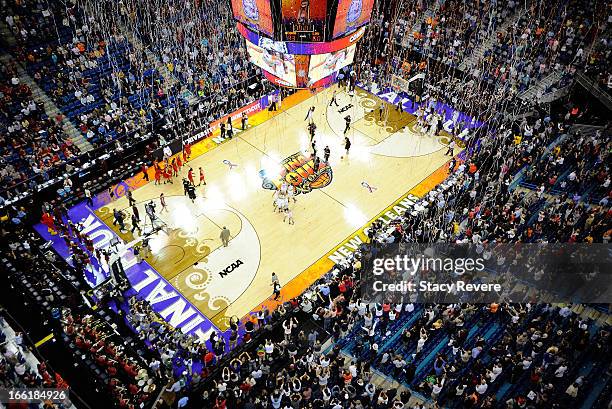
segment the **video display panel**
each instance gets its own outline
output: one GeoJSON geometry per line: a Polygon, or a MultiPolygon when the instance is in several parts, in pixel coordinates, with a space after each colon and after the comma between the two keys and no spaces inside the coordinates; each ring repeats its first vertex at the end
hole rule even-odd
{"type": "Polygon", "coordinates": [[[250,62],[256,65],[284,81],[291,86],[296,86],[296,75],[295,60],[293,54],[286,54],[262,48],[246,40],[247,49],[250,62]]]}
{"type": "Polygon", "coordinates": [[[356,46],[355,44],[347,48],[332,53],[313,55],[311,56],[309,72],[310,81],[315,82],[330,75],[353,62],[355,54],[356,46]]]}
{"type": "Polygon", "coordinates": [[[256,31],[260,31],[268,35],[273,36],[273,22],[269,0],[233,0],[231,1],[234,18],[256,31]]]}
{"type": "Polygon", "coordinates": [[[309,55],[295,55],[296,69],[296,83],[298,88],[304,88],[308,86],[309,78],[309,64],[311,56],[309,55]]]}
{"type": "Polygon", "coordinates": [[[253,43],[258,45],[263,48],[271,49],[280,52],[291,54],[299,54],[308,55],[329,53],[346,48],[360,40],[365,32],[365,27],[362,27],[348,36],[342,37],[326,42],[292,42],[276,41],[260,35],[249,29],[243,23],[237,23],[238,30],[244,38],[253,43]]]}
{"type": "Polygon", "coordinates": [[[300,39],[316,41],[321,41],[324,26],[327,14],[327,0],[282,0],[281,10],[283,26],[286,40],[296,40],[300,39]]]}
{"type": "Polygon", "coordinates": [[[334,25],[333,39],[342,36],[355,30],[370,21],[374,0],[339,0],[338,8],[334,25]]]}

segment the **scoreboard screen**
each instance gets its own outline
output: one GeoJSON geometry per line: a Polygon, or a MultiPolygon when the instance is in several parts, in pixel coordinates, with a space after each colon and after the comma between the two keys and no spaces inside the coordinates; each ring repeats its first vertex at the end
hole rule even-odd
{"type": "Polygon", "coordinates": [[[339,0],[338,7],[334,24],[333,38],[337,38],[355,30],[360,27],[368,23],[370,19],[373,6],[374,0],[339,0]]]}
{"type": "Polygon", "coordinates": [[[328,13],[327,0],[282,0],[282,5],[281,9],[283,33],[283,38],[288,41],[323,41],[323,36],[326,17],[328,13]]]}
{"type": "Polygon", "coordinates": [[[234,18],[247,26],[257,32],[261,32],[270,36],[274,36],[273,23],[270,1],[268,0],[231,0],[232,9],[234,18]]]}
{"type": "Polygon", "coordinates": [[[240,34],[245,38],[250,62],[262,68],[267,78],[276,84],[289,87],[308,88],[333,81],[338,71],[354,61],[356,43],[365,33],[364,25],[369,22],[374,0],[231,0],[232,10],[240,34]]]}

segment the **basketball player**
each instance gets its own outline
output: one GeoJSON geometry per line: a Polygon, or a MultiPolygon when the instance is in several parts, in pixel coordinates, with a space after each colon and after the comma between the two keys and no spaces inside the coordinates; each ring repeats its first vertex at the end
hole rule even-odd
{"type": "Polygon", "coordinates": [[[308,126],[308,128],[310,136],[310,141],[313,142],[315,136],[316,126],[314,123],[310,123],[308,126]]]}
{"type": "Polygon", "coordinates": [[[279,282],[275,283],[274,282],[273,289],[274,300],[278,300],[279,296],[280,298],[281,290],[280,292],[281,288],[279,282]]]}
{"type": "Polygon", "coordinates": [[[154,184],[157,185],[159,185],[161,180],[162,172],[160,168],[156,166],[155,169],[155,180],[154,184]]]}
{"type": "Polygon", "coordinates": [[[446,151],[445,155],[454,156],[454,149],[456,145],[455,141],[453,140],[452,139],[448,146],[447,153],[446,151]]]}
{"type": "Polygon", "coordinates": [[[351,145],[351,143],[348,137],[345,136],[345,152],[346,150],[345,156],[348,157],[349,152],[351,145]]]}
{"type": "Polygon", "coordinates": [[[288,204],[287,193],[285,192],[279,191],[278,194],[276,201],[276,208],[278,208],[279,212],[283,213],[288,206],[288,204]]]}
{"type": "Polygon", "coordinates": [[[184,163],[188,163],[186,162],[190,159],[191,153],[191,145],[188,143],[184,145],[183,152],[183,159],[184,163]]]}
{"type": "Polygon", "coordinates": [[[173,173],[173,177],[179,176],[178,175],[178,171],[179,169],[176,161],[174,157],[171,162],[171,165],[173,173]]]}
{"type": "Polygon", "coordinates": [[[188,196],[192,201],[194,204],[196,197],[195,186],[191,184],[189,184],[187,188],[187,192],[188,196]]]}
{"type": "Polygon", "coordinates": [[[165,209],[167,212],[167,207],[164,194],[165,193],[161,192],[159,197],[160,201],[161,207],[160,213],[164,211],[165,209]]]}
{"type": "Polygon", "coordinates": [[[280,188],[280,192],[284,194],[286,194],[287,193],[289,184],[285,181],[284,180],[281,184],[280,188]]]}
{"type": "Polygon", "coordinates": [[[131,217],[131,222],[132,226],[131,233],[133,234],[135,230],[138,230],[140,235],[142,233],[139,225],[139,221],[138,217],[134,214],[132,214],[131,217]]]}
{"type": "Polygon", "coordinates": [[[313,163],[313,168],[315,172],[319,170],[320,164],[320,159],[316,153],[315,151],[313,163]]]}
{"type": "Polygon", "coordinates": [[[151,254],[151,246],[149,246],[149,239],[145,237],[146,238],[142,241],[142,245],[140,248],[140,253],[141,257],[146,258],[150,256],[151,254]]]}
{"type": "Polygon", "coordinates": [[[273,212],[277,212],[276,211],[278,207],[279,190],[275,190],[273,193],[273,212]]]}
{"type": "Polygon", "coordinates": [[[287,191],[288,201],[293,200],[294,203],[298,202],[297,201],[295,195],[295,187],[291,184],[289,184],[287,188],[287,191]]]}
{"type": "Polygon", "coordinates": [[[287,207],[286,209],[285,207],[285,215],[283,219],[283,221],[284,223],[287,219],[289,225],[293,225],[294,223],[293,215],[292,210],[287,207]]]}
{"type": "Polygon", "coordinates": [[[132,191],[128,190],[127,192],[127,196],[129,204],[129,206],[131,206],[136,203],[136,201],[133,197],[133,195],[132,191]]]}
{"type": "Polygon", "coordinates": [[[416,113],[417,119],[417,127],[418,132],[423,133],[425,123],[423,107],[421,106],[417,109],[416,113]]]}
{"type": "Polygon", "coordinates": [[[305,118],[305,121],[307,121],[310,123],[314,123],[313,112],[314,114],[315,108],[314,106],[311,106],[309,109],[305,118]]]}
{"type": "Polygon", "coordinates": [[[172,171],[169,165],[167,163],[163,171],[164,180],[164,184],[168,183],[173,184],[172,177],[172,171]]]}
{"type": "Polygon", "coordinates": [[[346,134],[350,128],[351,123],[351,119],[350,115],[348,115],[344,118],[345,120],[345,128],[343,133],[346,135],[346,134]]]}
{"type": "Polygon", "coordinates": [[[142,245],[140,251],[141,257],[146,258],[150,256],[151,252],[150,253],[149,239],[145,237],[145,239],[143,239],[142,245]]]}

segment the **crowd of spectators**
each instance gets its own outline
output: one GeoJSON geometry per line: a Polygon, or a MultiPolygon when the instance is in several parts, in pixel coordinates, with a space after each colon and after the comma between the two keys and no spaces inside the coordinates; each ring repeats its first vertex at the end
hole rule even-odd
{"type": "MultiPolygon", "coordinates": [[[[473,85],[461,97],[479,95],[484,91],[497,96],[497,101],[509,99],[508,107],[515,105],[513,97],[522,93],[550,74],[559,75],[534,97],[526,101],[531,104],[546,94],[570,84],[577,70],[586,68],[586,72],[597,72],[602,85],[607,83],[606,64],[609,59],[609,40],[610,10],[603,4],[591,1],[563,1],[524,3],[511,1],[469,3],[453,1],[405,2],[396,10],[384,10],[373,16],[373,26],[366,38],[379,46],[366,49],[368,56],[360,61],[372,61],[382,65],[379,76],[387,86],[389,73],[408,78],[420,71],[436,74],[440,69],[431,66],[442,62],[444,74],[436,79],[451,78],[473,85]]],[[[454,84],[447,91],[461,89],[454,84]]]]}
{"type": "MultiPolygon", "coordinates": [[[[86,2],[50,3],[38,0],[6,3],[2,16],[17,42],[11,51],[16,60],[55,103],[62,113],[53,119],[47,117],[40,101],[31,97],[31,90],[20,82],[12,65],[3,66],[1,75],[3,106],[3,126],[7,131],[3,136],[2,153],[4,164],[2,186],[7,188],[38,175],[30,184],[38,184],[49,179],[49,168],[75,159],[80,153],[72,138],[62,130],[61,121],[70,120],[84,139],[95,148],[117,142],[118,147],[159,134],[174,136],[179,133],[167,128],[180,127],[184,122],[204,128],[214,121],[269,92],[271,87],[255,77],[260,71],[249,63],[244,45],[234,27],[230,10],[226,2],[217,1],[209,6],[188,3],[186,8],[176,8],[165,2],[153,8],[150,3],[124,2],[120,11],[108,3],[86,2]],[[189,109],[185,97],[188,93],[195,96],[189,109]],[[125,19],[115,19],[115,12],[120,13],[125,19]],[[166,75],[160,72],[159,67],[167,68],[166,75]]],[[[14,194],[2,194],[4,200],[14,194]]]]}
{"type": "MultiPolygon", "coordinates": [[[[21,388],[53,388],[64,389],[68,386],[63,380],[60,375],[47,368],[47,363],[38,361],[28,349],[27,342],[24,333],[12,329],[5,320],[4,317],[0,316],[0,384],[4,389],[21,388]]],[[[61,408],[70,406],[56,405],[49,403],[45,403],[44,409],[61,408]]]]}
{"type": "Polygon", "coordinates": [[[99,375],[106,380],[107,391],[113,398],[119,408],[137,408],[147,404],[156,397],[154,393],[157,388],[155,381],[139,356],[126,349],[121,339],[116,344],[113,338],[118,336],[104,321],[90,315],[72,314],[69,309],[63,309],[61,320],[64,334],[68,337],[70,343],[74,345],[77,358],[82,354],[89,358],[104,375],[99,375]]]}
{"type": "Polygon", "coordinates": [[[574,201],[582,200],[585,194],[589,195],[598,203],[605,206],[609,202],[610,188],[610,177],[607,163],[609,150],[606,146],[610,144],[603,135],[602,131],[598,130],[595,134],[588,136],[581,135],[577,138],[567,138],[557,145],[530,168],[523,181],[536,185],[539,197],[548,192],[563,193],[574,201]]]}
{"type": "Polygon", "coordinates": [[[8,189],[35,177],[26,188],[31,188],[49,179],[51,170],[80,154],[79,149],[62,129],[62,117],[50,118],[45,112],[43,104],[32,95],[32,90],[25,84],[21,82],[14,63],[0,66],[0,97],[2,101],[0,108],[0,125],[1,129],[0,146],[2,157],[2,162],[0,190],[8,189]]]}
{"type": "MultiPolygon", "coordinates": [[[[464,3],[448,1],[436,6],[433,16],[423,18],[432,2],[408,1],[397,20],[381,1],[361,50],[363,73],[382,81],[389,72],[381,63],[389,56],[398,56],[392,72],[406,76],[426,71],[427,105],[444,102],[488,124],[464,135],[465,161],[450,160],[449,177],[388,226],[376,222],[367,232],[372,240],[296,299],[278,305],[274,311],[260,310],[243,322],[231,320],[228,334],[212,333],[204,343],[164,323],[147,302],[132,296],[120,307],[146,353],[136,355],[112,340],[119,335],[97,319],[62,307],[61,324],[68,343],[97,367],[118,407],[146,406],[161,392],[159,407],[262,408],[420,408],[423,396],[441,406],[491,407],[572,407],[585,400],[596,375],[610,370],[599,357],[609,355],[609,329],[577,315],[574,307],[535,303],[526,292],[513,294],[516,304],[468,304],[366,303],[359,297],[363,257],[383,244],[445,242],[468,243],[608,243],[610,239],[609,129],[589,136],[570,133],[572,115],[536,114],[535,118],[514,121],[499,113],[513,106],[516,94],[552,71],[572,70],[571,65],[587,64],[592,70],[608,61],[607,42],[587,55],[587,43],[595,39],[592,28],[603,23],[589,20],[600,11],[589,2],[568,1],[565,15],[559,12],[560,1],[527,6],[474,65],[477,80],[452,74],[486,37],[519,12],[521,5],[513,1],[464,3]],[[405,51],[394,52],[390,34],[408,50],[439,60],[439,64],[404,61],[405,51]],[[374,369],[404,384],[399,387],[381,387],[375,380],[374,369]],[[536,186],[533,192],[516,189],[514,181],[521,172],[525,182],[536,186]],[[160,391],[155,379],[168,380],[160,391]],[[599,198],[594,204],[583,200],[588,196],[599,198]]],[[[106,18],[88,18],[95,12],[118,12],[86,2],[84,15],[73,3],[49,8],[48,3],[34,0],[11,4],[5,20],[20,44],[15,56],[90,142],[101,145],[123,136],[141,136],[158,121],[168,122],[184,92],[180,85],[171,85],[128,38],[106,18]]],[[[249,101],[248,80],[256,72],[250,65],[225,3],[217,0],[205,8],[190,2],[183,8],[124,1],[121,24],[139,34],[141,42],[151,45],[168,71],[200,99],[198,108],[208,122],[249,101]]],[[[27,87],[21,84],[12,66],[2,68],[2,125],[8,129],[3,141],[3,186],[26,179],[32,172],[44,175],[54,163],[69,160],[79,153],[61,129],[61,118],[47,118],[27,87]]],[[[87,237],[79,237],[81,229],[66,222],[61,206],[46,211],[49,226],[64,235],[76,259],[86,266],[95,251],[87,237]]],[[[12,382],[57,383],[39,367],[40,378],[28,371],[19,354],[3,348],[2,375],[12,382]]],[[[56,273],[37,269],[36,286],[47,302],[58,302],[48,288],[56,273]]],[[[28,240],[14,245],[31,247],[28,240]]]]}

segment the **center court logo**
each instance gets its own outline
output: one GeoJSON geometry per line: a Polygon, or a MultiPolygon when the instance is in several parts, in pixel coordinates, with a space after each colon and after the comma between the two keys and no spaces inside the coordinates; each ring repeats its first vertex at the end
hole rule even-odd
{"type": "Polygon", "coordinates": [[[333,178],[333,174],[332,169],[329,164],[322,161],[318,163],[317,169],[315,169],[315,164],[313,159],[304,155],[303,153],[299,152],[284,159],[280,164],[282,169],[279,175],[268,175],[265,169],[259,172],[262,182],[262,188],[270,190],[278,190],[283,182],[287,182],[295,187],[295,194],[309,193],[314,189],[320,189],[329,185],[333,178]]]}

